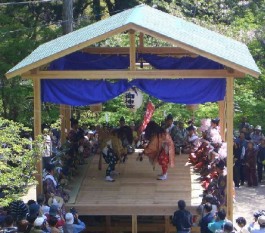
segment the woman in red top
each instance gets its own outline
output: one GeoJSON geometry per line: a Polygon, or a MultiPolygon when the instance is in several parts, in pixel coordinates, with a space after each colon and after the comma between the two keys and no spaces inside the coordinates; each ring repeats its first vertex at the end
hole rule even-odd
{"type": "Polygon", "coordinates": [[[145,139],[149,141],[148,145],[145,148],[143,153],[150,158],[149,159],[149,160],[153,166],[153,168],[157,162],[161,166],[162,170],[162,174],[158,176],[158,180],[165,180],[167,179],[167,175],[168,165],[172,167],[174,166],[175,152],[174,144],[172,140],[170,135],[161,127],[156,123],[154,121],[150,121],[147,126],[145,132],[145,139]]]}

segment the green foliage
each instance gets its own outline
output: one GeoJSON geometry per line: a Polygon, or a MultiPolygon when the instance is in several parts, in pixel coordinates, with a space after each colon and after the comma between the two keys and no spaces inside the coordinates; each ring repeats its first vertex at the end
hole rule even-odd
{"type": "Polygon", "coordinates": [[[41,151],[41,147],[39,146],[41,142],[41,138],[33,142],[28,138],[31,133],[30,129],[29,129],[18,123],[0,118],[0,146],[1,144],[0,153],[0,177],[1,175],[0,184],[0,191],[5,198],[0,198],[0,206],[5,206],[12,201],[18,199],[27,192],[28,186],[29,184],[33,184],[37,181],[35,181],[34,173],[36,173],[36,162],[40,159],[41,151]],[[29,148],[32,146],[32,149],[29,148]]]}

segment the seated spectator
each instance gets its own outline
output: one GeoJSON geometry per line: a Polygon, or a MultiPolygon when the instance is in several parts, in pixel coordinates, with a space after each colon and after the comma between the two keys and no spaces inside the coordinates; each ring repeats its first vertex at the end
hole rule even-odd
{"type": "Polygon", "coordinates": [[[244,217],[240,217],[236,219],[236,222],[239,228],[237,231],[237,232],[242,233],[249,233],[249,231],[246,226],[246,219],[244,217]]]}
{"type": "Polygon", "coordinates": [[[49,164],[46,168],[47,172],[48,172],[44,179],[43,183],[43,187],[46,200],[47,202],[51,196],[52,198],[52,195],[58,196],[63,198],[65,202],[69,200],[69,194],[63,191],[61,187],[59,187],[58,183],[54,176],[55,171],[55,167],[53,164],[49,164]]]}
{"type": "Polygon", "coordinates": [[[260,229],[255,229],[250,232],[252,233],[264,233],[265,231],[265,216],[263,215],[261,215],[258,219],[258,223],[260,227],[260,229]]]}
{"type": "Polygon", "coordinates": [[[195,151],[196,151],[196,150],[199,145],[199,138],[196,133],[196,128],[192,125],[187,128],[186,129],[188,133],[187,132],[187,137],[185,143],[185,147],[183,152],[187,154],[191,153],[195,151]]]}
{"type": "Polygon", "coordinates": [[[219,211],[218,211],[216,215],[215,216],[215,220],[211,223],[208,224],[208,227],[211,232],[215,233],[217,231],[215,230],[220,230],[222,229],[225,222],[226,222],[225,218],[226,220],[226,213],[224,209],[223,209],[219,211]]]}
{"type": "Polygon", "coordinates": [[[211,232],[208,228],[208,224],[212,222],[214,218],[214,214],[212,212],[212,207],[211,203],[205,203],[204,205],[204,209],[205,215],[201,220],[199,224],[201,229],[201,233],[211,233],[211,232]]]}
{"type": "Polygon", "coordinates": [[[58,220],[55,216],[51,216],[48,221],[49,227],[49,232],[52,233],[58,233],[62,232],[56,227],[56,225],[58,221],[58,220]]]}
{"type": "Polygon", "coordinates": [[[64,233],[78,233],[84,230],[86,226],[85,225],[82,221],[78,219],[78,216],[77,211],[73,216],[73,213],[68,213],[65,215],[65,219],[66,223],[63,227],[63,229],[64,233]]]}
{"type": "Polygon", "coordinates": [[[191,228],[193,223],[192,218],[192,214],[188,211],[184,208],[186,208],[186,204],[185,201],[181,200],[178,201],[178,206],[179,210],[177,210],[174,214],[172,221],[173,225],[176,226],[177,232],[184,232],[188,233],[191,232],[191,228]]]}
{"type": "Polygon", "coordinates": [[[3,232],[8,233],[13,233],[17,232],[17,227],[14,226],[13,223],[14,225],[14,220],[12,216],[10,215],[8,215],[5,217],[4,224],[3,232]]]}

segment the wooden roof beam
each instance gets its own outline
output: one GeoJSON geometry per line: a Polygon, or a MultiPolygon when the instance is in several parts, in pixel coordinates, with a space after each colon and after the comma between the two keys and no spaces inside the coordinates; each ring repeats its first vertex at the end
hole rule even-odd
{"type": "Polygon", "coordinates": [[[163,79],[167,78],[171,79],[178,78],[224,78],[228,76],[240,77],[244,77],[246,75],[238,71],[230,70],[92,70],[88,71],[86,70],[80,71],[76,71],[66,70],[64,71],[38,71],[37,73],[33,73],[29,72],[22,75],[23,78],[27,78],[54,79],[86,79],[90,80],[109,79],[123,79],[130,78],[135,79],[139,78],[152,79],[163,79]]]}
{"type": "MultiPolygon", "coordinates": [[[[136,53],[150,54],[163,55],[167,55],[186,56],[198,56],[197,54],[193,53],[178,47],[143,47],[141,46],[136,48],[136,53]]],[[[80,51],[92,54],[121,54],[121,55],[125,54],[129,54],[129,47],[88,47],[83,49],[80,51]]]]}

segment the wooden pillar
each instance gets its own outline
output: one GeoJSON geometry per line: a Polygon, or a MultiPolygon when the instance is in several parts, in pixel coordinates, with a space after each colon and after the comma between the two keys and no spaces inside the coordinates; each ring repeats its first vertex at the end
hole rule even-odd
{"type": "Polygon", "coordinates": [[[106,216],[106,233],[111,233],[111,216],[106,216]]]}
{"type": "Polygon", "coordinates": [[[132,215],[132,233],[137,233],[138,229],[137,228],[137,215],[132,215]]]}
{"type": "Polygon", "coordinates": [[[71,116],[71,106],[67,105],[65,105],[65,123],[66,133],[68,134],[71,128],[71,124],[70,120],[71,116]]]}
{"type": "MultiPolygon", "coordinates": [[[[41,83],[39,78],[35,78],[33,79],[34,95],[34,137],[36,140],[38,136],[42,134],[41,129],[41,83]]],[[[43,190],[42,183],[42,157],[41,157],[36,166],[37,166],[37,171],[36,178],[38,183],[36,188],[37,194],[36,192],[37,195],[41,194],[43,190]]]]}
{"type": "Polygon", "coordinates": [[[136,50],[135,35],[135,31],[131,30],[129,31],[130,39],[130,70],[136,70],[136,63],[135,65],[136,59],[136,50]]]}
{"type": "Polygon", "coordinates": [[[219,122],[220,129],[220,133],[223,141],[226,141],[225,134],[226,127],[225,114],[225,101],[220,101],[218,102],[219,110],[219,114],[220,124],[219,122]]]}
{"type": "Polygon", "coordinates": [[[144,46],[144,34],[142,33],[140,33],[139,38],[139,48],[141,48],[141,50],[144,46]]]}
{"type": "Polygon", "coordinates": [[[226,101],[227,107],[226,111],[227,131],[226,135],[227,147],[227,186],[226,190],[227,196],[227,218],[232,221],[233,221],[233,129],[234,109],[234,79],[233,77],[230,77],[226,78],[226,101]]]}
{"type": "Polygon", "coordinates": [[[61,144],[65,143],[66,139],[66,131],[65,133],[66,125],[66,115],[65,113],[66,105],[60,105],[60,110],[61,126],[61,144]]]}
{"type": "Polygon", "coordinates": [[[165,216],[165,231],[164,229],[165,233],[170,233],[170,224],[171,226],[170,220],[170,216],[165,216]]]}

